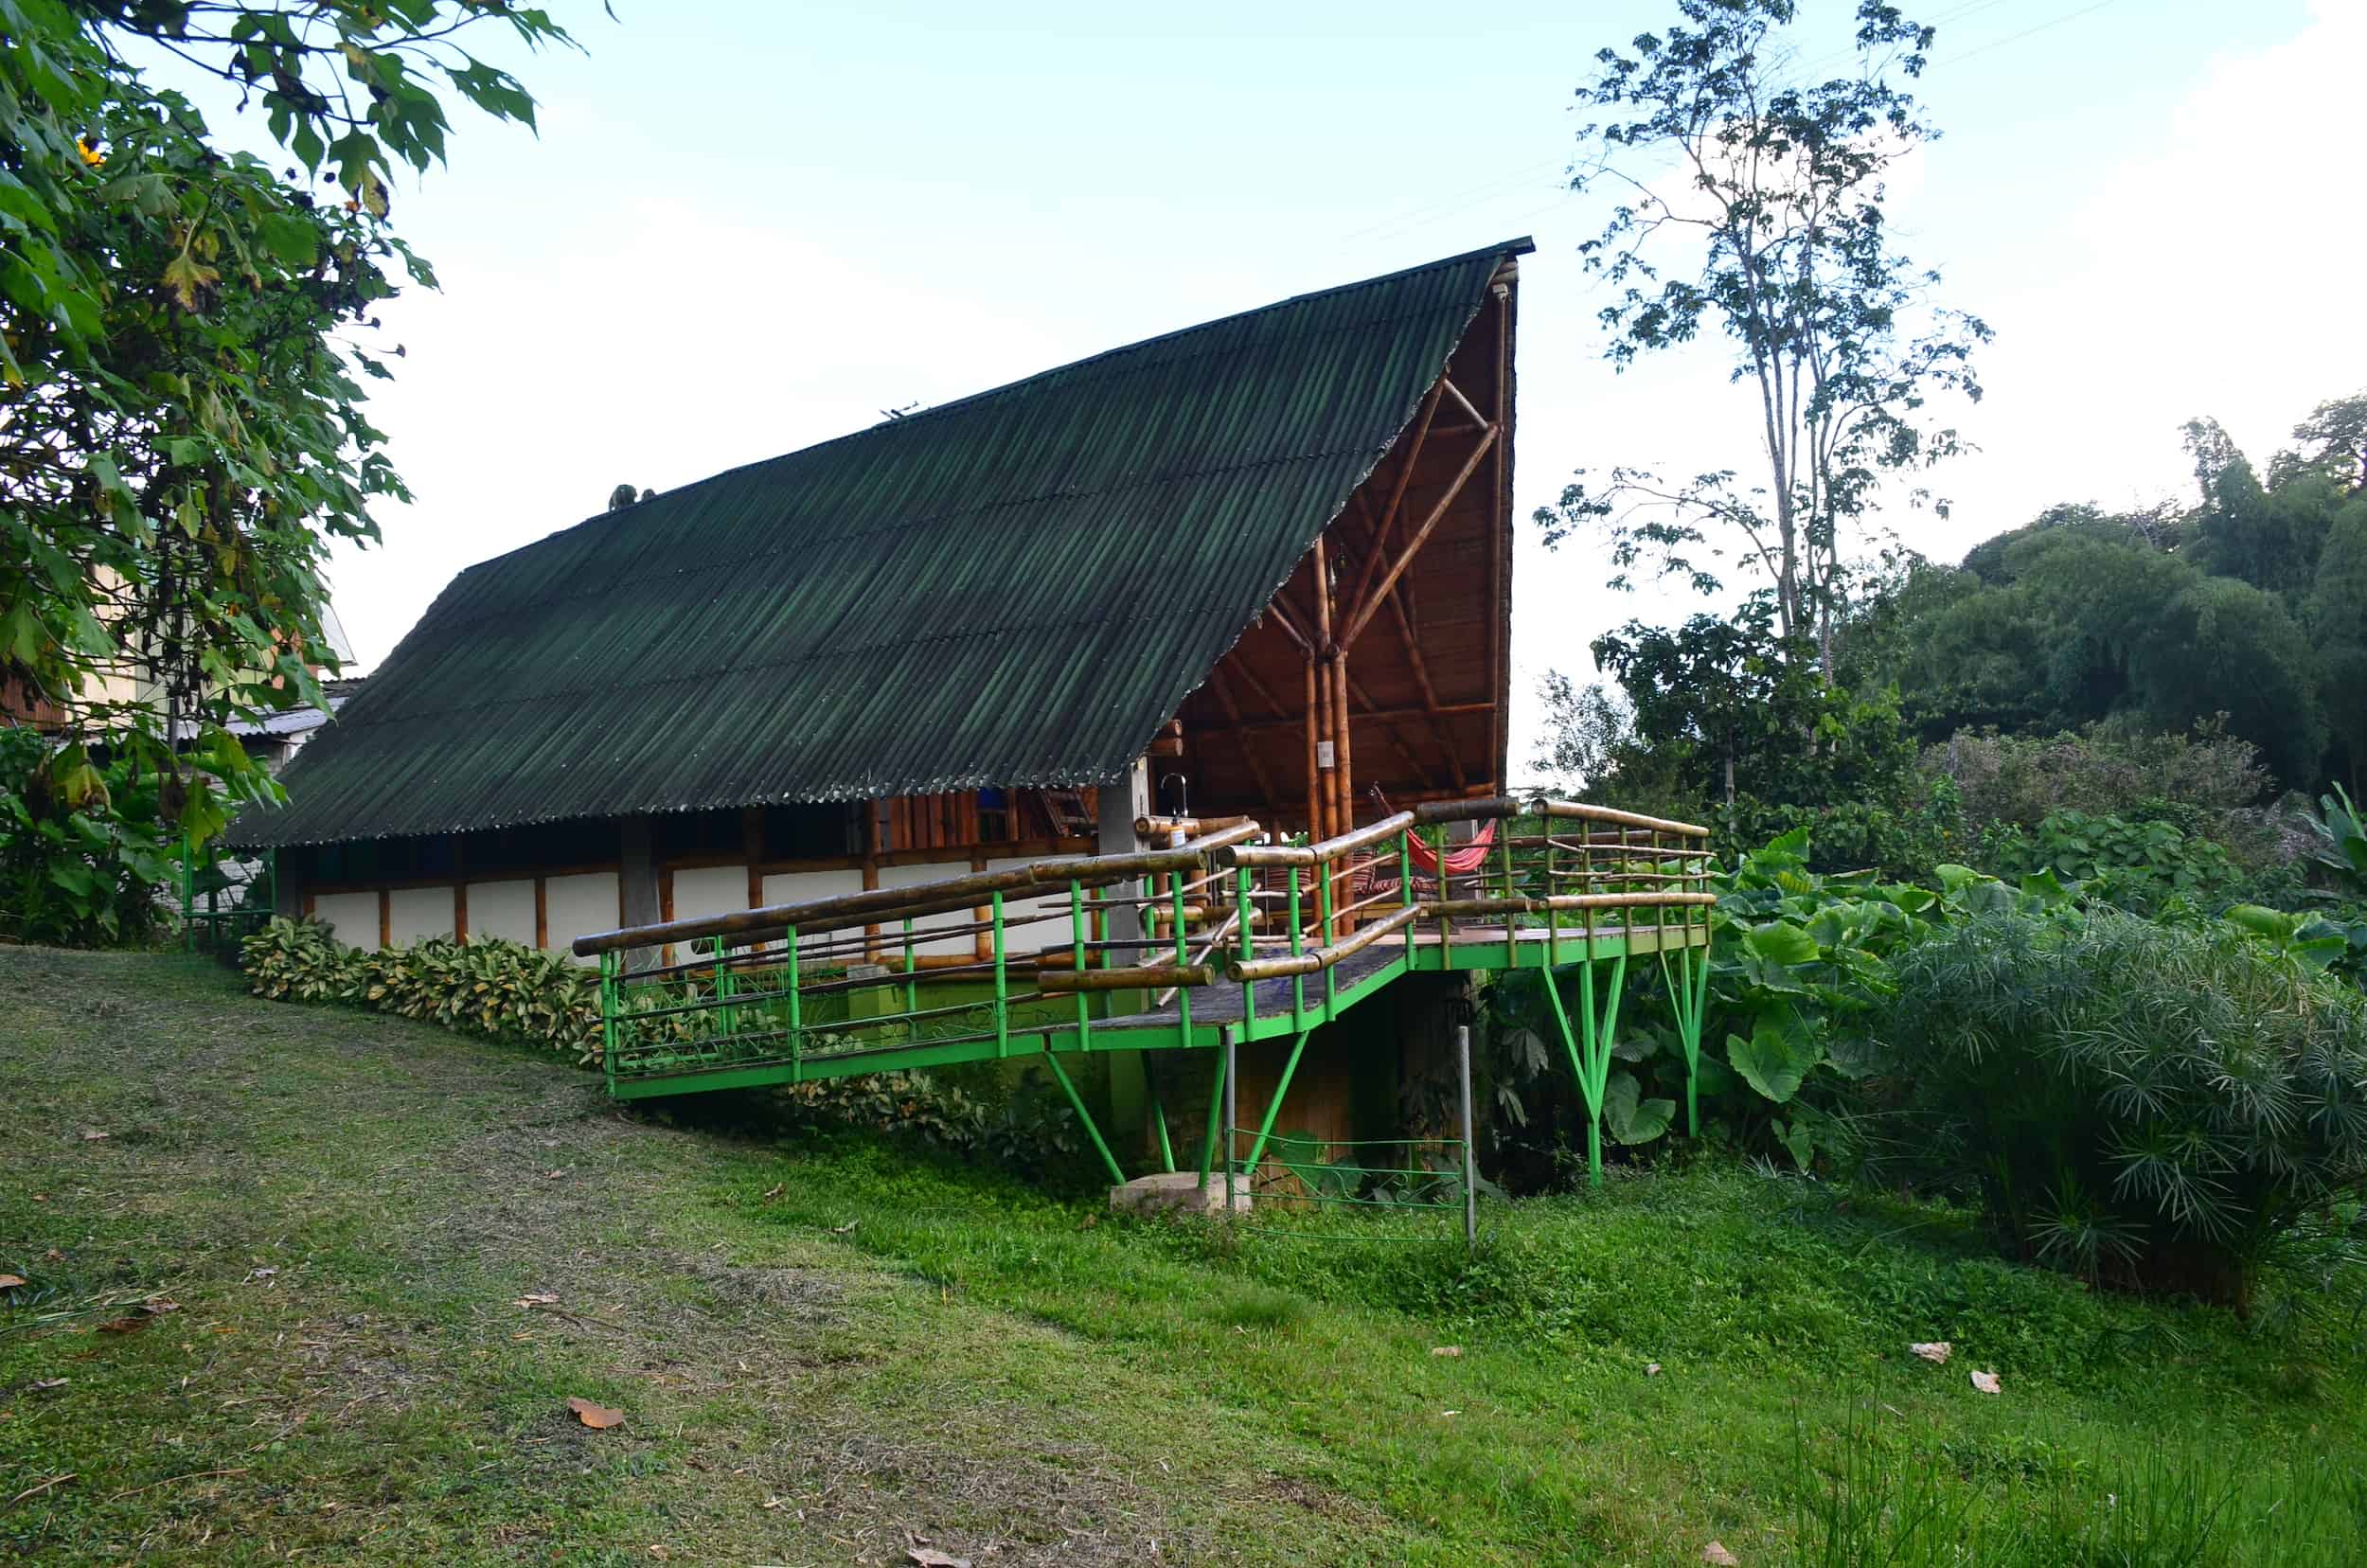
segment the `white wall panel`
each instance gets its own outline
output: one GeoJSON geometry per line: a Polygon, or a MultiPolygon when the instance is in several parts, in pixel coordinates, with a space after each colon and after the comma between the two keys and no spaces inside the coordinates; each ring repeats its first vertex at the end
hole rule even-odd
{"type": "Polygon", "coordinates": [[[392,891],[389,902],[389,935],[396,944],[405,944],[424,937],[452,935],[455,928],[454,889],[448,887],[400,888],[392,891]]]}
{"type": "Polygon", "coordinates": [[[619,879],[615,872],[597,872],[548,878],[545,884],[546,923],[550,949],[564,952],[576,936],[619,929],[619,879]]]}
{"type": "Polygon", "coordinates": [[[472,939],[500,937],[533,947],[536,934],[533,881],[529,880],[474,882],[468,885],[469,928],[472,939]]]}
{"type": "MultiPolygon", "coordinates": [[[[1067,944],[1074,937],[1069,888],[1063,883],[1026,893],[1006,896],[1006,921],[1010,948],[1014,953],[1067,944]],[[1051,917],[1020,923],[1030,915],[1051,917]]],[[[988,870],[1006,870],[1045,862],[1063,861],[1079,858],[1071,856],[1039,856],[988,861],[988,870]]]]}
{"type": "MultiPolygon", "coordinates": [[[[978,933],[965,932],[934,939],[922,939],[920,934],[935,929],[970,924],[974,917],[968,907],[958,910],[914,918],[915,953],[924,955],[973,955],[978,933]]],[[[965,861],[880,867],[879,882],[881,888],[903,888],[973,874],[965,861]]],[[[901,956],[901,920],[881,921],[882,947],[891,960],[901,956]]]]}
{"type": "Polygon", "coordinates": [[[331,926],[336,939],[347,946],[374,950],[379,946],[378,894],[374,891],[317,894],[313,905],[314,918],[331,926]]]}
{"type": "Polygon", "coordinates": [[[672,917],[678,920],[747,909],[747,868],[743,865],[680,868],[672,872],[672,917]]]}

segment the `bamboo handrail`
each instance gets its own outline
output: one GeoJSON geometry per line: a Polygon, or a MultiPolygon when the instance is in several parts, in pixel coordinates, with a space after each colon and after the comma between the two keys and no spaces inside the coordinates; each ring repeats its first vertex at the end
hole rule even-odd
{"type": "Polygon", "coordinates": [[[1385,918],[1372,922],[1336,943],[1293,955],[1244,959],[1235,954],[1225,965],[1227,977],[1237,983],[1253,983],[1263,980],[1320,972],[1384,936],[1404,927],[1423,913],[1420,905],[1404,905],[1385,918]]]}
{"type": "Polygon", "coordinates": [[[1244,822],[1170,849],[1044,862],[890,889],[880,889],[588,935],[575,939],[570,948],[578,956],[720,936],[763,940],[791,929],[818,932],[973,906],[985,896],[1075,882],[1102,885],[1147,873],[1184,869],[1263,831],[1255,822],[1244,822]]]}

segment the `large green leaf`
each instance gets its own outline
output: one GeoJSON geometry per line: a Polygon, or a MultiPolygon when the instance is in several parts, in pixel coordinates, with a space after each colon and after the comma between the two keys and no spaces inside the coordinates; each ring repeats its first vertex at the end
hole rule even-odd
{"type": "Polygon", "coordinates": [[[1676,1109],[1673,1099],[1660,1097],[1643,1098],[1639,1081],[1630,1074],[1622,1072],[1612,1075],[1607,1085],[1604,1111],[1605,1127],[1614,1141],[1624,1145],[1638,1145],[1651,1142],[1667,1133],[1676,1109]]]}
{"type": "Polygon", "coordinates": [[[1726,1038],[1729,1063],[1763,1096],[1778,1104],[1789,1102],[1822,1055],[1814,1040],[1804,1027],[1789,1026],[1781,1018],[1762,1016],[1749,1038],[1731,1034],[1726,1038]]]}
{"type": "Polygon", "coordinates": [[[1744,934],[1743,946],[1753,955],[1773,964],[1795,965],[1814,962],[1820,954],[1816,939],[1800,927],[1776,920],[1755,926],[1744,934]]]}

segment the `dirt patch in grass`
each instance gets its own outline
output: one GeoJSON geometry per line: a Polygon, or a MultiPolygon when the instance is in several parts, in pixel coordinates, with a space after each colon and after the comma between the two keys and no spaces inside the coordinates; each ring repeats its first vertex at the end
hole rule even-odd
{"type": "Polygon", "coordinates": [[[13,1178],[0,1197],[0,1265],[34,1281],[0,1312],[0,1501],[69,1474],[0,1513],[0,1548],[60,1562],[144,1555],[177,1561],[653,1561],[901,1562],[918,1536],[957,1556],[997,1564],[1299,1559],[1262,1543],[1291,1516],[1217,1455],[1210,1413],[1139,1378],[1140,1420],[1099,1436],[1076,1417],[1087,1386],[1132,1378],[1124,1367],[1091,1367],[1043,1325],[984,1311],[839,1245],[756,1222],[716,1202],[768,1158],[756,1146],[662,1126],[617,1110],[590,1077],[547,1060],[371,1014],[250,1001],[231,974],[192,960],[0,950],[0,1101],[12,1107],[13,1178]],[[99,1335],[95,1325],[151,1296],[179,1308],[132,1335],[99,1335]],[[575,1393],[625,1412],[622,1426],[596,1432],[565,1410],[575,1393]],[[1171,1463],[1162,1427],[1207,1460],[1171,1463]]]}

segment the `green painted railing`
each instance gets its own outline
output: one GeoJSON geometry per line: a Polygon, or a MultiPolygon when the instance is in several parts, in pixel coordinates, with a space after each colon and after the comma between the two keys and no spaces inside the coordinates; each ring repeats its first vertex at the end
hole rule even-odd
{"type": "Polygon", "coordinates": [[[1631,957],[1658,958],[1670,987],[1690,1065],[1697,1060],[1711,903],[1704,829],[1560,801],[1497,799],[1427,804],[1319,844],[1275,842],[1250,821],[1164,849],[1049,861],[918,884],[612,932],[577,940],[574,951],[600,961],[606,1071],[612,1093],[631,1097],[1040,1054],[1080,1113],[1083,1101],[1059,1054],[1217,1044],[1219,1037],[1293,1037],[1284,1092],[1310,1030],[1397,972],[1457,969],[1579,971],[1575,1023],[1557,985],[1551,987],[1575,1076],[1591,1110],[1600,1113],[1621,987],[1631,957]],[[1598,1002],[1594,967],[1611,970],[1598,1002]]]}

